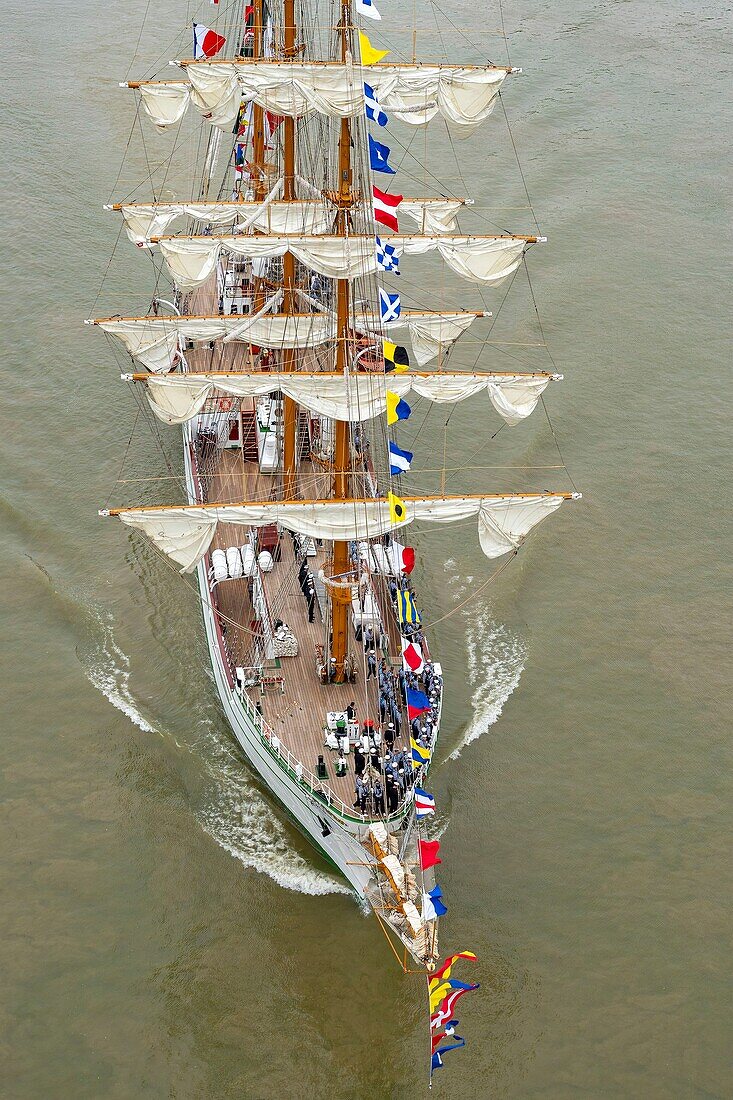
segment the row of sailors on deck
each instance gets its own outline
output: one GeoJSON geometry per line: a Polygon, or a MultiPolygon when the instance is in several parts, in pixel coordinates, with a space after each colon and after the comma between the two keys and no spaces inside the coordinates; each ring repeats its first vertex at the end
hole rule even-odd
{"type": "Polygon", "coordinates": [[[379,771],[370,765],[361,773],[356,772],[355,791],[356,798],[354,806],[359,808],[360,812],[385,813],[385,804],[387,812],[392,813],[398,809],[399,804],[414,781],[413,771],[408,761],[404,759],[404,754],[392,754],[391,758],[384,757],[385,762],[379,771]],[[396,765],[398,757],[402,758],[400,766],[396,765]]]}

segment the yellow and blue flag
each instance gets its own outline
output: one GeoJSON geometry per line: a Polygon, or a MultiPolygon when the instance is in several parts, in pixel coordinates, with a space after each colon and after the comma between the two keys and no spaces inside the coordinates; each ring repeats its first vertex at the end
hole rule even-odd
{"type": "Polygon", "coordinates": [[[411,592],[405,590],[397,592],[398,618],[400,624],[419,624],[421,620],[420,615],[414,603],[411,592]]]}
{"type": "Polygon", "coordinates": [[[431,754],[429,749],[422,746],[411,736],[410,742],[413,767],[416,769],[429,763],[431,754]]]}
{"type": "Polygon", "coordinates": [[[409,404],[396,393],[387,389],[386,397],[387,411],[387,423],[391,426],[399,421],[408,419],[411,414],[411,408],[409,404]]]}

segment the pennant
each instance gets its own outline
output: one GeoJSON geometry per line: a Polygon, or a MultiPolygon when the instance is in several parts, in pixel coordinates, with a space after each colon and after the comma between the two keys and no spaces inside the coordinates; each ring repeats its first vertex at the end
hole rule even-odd
{"type": "Polygon", "coordinates": [[[430,701],[427,695],[420,690],[407,688],[407,701],[408,719],[411,721],[422,714],[431,711],[431,706],[430,701]]]}
{"type": "Polygon", "coordinates": [[[394,442],[389,441],[390,475],[397,476],[406,472],[410,469],[413,453],[398,447],[394,442]]]}
{"type": "Polygon", "coordinates": [[[446,1025],[444,1031],[432,1037],[432,1052],[434,1053],[436,1049],[444,1039],[453,1037],[455,1029],[458,1025],[458,1020],[450,1020],[446,1025]]]}
{"type": "Polygon", "coordinates": [[[419,768],[428,764],[430,760],[431,754],[430,750],[421,746],[412,736],[410,740],[413,769],[419,768]]]}
{"type": "Polygon", "coordinates": [[[387,423],[391,426],[399,421],[408,419],[411,414],[411,408],[409,404],[397,394],[387,389],[386,397],[387,401],[387,423]]]}
{"type": "Polygon", "coordinates": [[[416,817],[418,820],[431,815],[435,813],[435,800],[433,796],[416,786],[414,789],[415,793],[415,805],[416,817]]]}
{"type": "Polygon", "coordinates": [[[419,675],[423,668],[424,664],[423,656],[421,646],[417,643],[407,638],[401,637],[403,667],[419,675]]]}
{"type": "Polygon", "coordinates": [[[372,0],[356,0],[355,4],[356,12],[361,15],[378,21],[381,20],[381,16],[372,0]]]}
{"type": "MultiPolygon", "coordinates": [[[[432,1013],[430,1021],[431,1030],[439,1030],[446,1022],[451,1020],[456,1002],[466,993],[472,990],[469,989],[452,990],[444,999],[444,1001],[436,1011],[432,1013]]],[[[472,989],[476,989],[480,986],[476,984],[472,989]]]]}
{"type": "Polygon", "coordinates": [[[368,37],[360,30],[358,33],[361,63],[365,66],[373,65],[389,54],[389,50],[378,50],[373,47],[368,37]]]}
{"type": "Polygon", "coordinates": [[[396,253],[396,247],[386,242],[382,242],[379,236],[376,236],[376,257],[379,267],[398,276],[400,275],[399,266],[399,258],[396,253]]]}
{"type": "MultiPolygon", "coordinates": [[[[446,1006],[449,1000],[456,993],[460,994],[471,991],[479,988],[478,984],[472,983],[465,983],[452,979],[450,980],[441,982],[436,988],[430,992],[430,1008],[431,1014],[435,1014],[445,1000],[446,1006]]],[[[432,899],[432,893],[424,895],[432,899]]]]}
{"type": "Polygon", "coordinates": [[[233,133],[238,136],[243,136],[251,122],[252,112],[252,103],[242,102],[240,105],[235,123],[233,129],[233,133]]]}
{"type": "Polygon", "coordinates": [[[440,840],[430,841],[419,839],[418,846],[420,864],[423,871],[442,863],[442,861],[438,856],[438,852],[440,848],[440,840]]]}
{"type": "Polygon", "coordinates": [[[406,511],[404,503],[399,497],[389,491],[387,497],[389,505],[391,523],[396,525],[404,522],[406,515],[406,511]]]}
{"type": "Polygon", "coordinates": [[[401,195],[394,195],[384,192],[373,184],[373,208],[375,221],[385,225],[397,233],[399,228],[396,214],[396,210],[404,197],[401,195]]]}
{"type": "Polygon", "coordinates": [[[193,22],[193,56],[195,60],[202,58],[209,58],[214,56],[221,50],[225,43],[226,39],[203,25],[193,22]]]}
{"type": "MultiPolygon", "coordinates": [[[[383,324],[398,320],[401,312],[401,302],[399,293],[391,294],[379,287],[379,300],[381,320],[383,324]]],[[[394,349],[394,353],[400,350],[406,355],[405,349],[398,349],[396,345],[390,345],[390,350],[394,349]]]]}
{"type": "Polygon", "coordinates": [[[465,1046],[465,1039],[455,1036],[458,1041],[450,1045],[442,1047],[437,1050],[432,1054],[431,1065],[431,1075],[438,1068],[442,1068],[443,1064],[443,1055],[452,1050],[465,1046]]]}
{"type": "Polygon", "coordinates": [[[401,591],[397,593],[398,615],[400,624],[413,624],[418,625],[420,622],[420,615],[414,604],[410,591],[401,591]]]}
{"type": "Polygon", "coordinates": [[[383,127],[387,125],[388,117],[386,113],[381,109],[378,99],[374,90],[370,85],[364,82],[365,106],[365,111],[368,119],[383,127]]]}
{"type": "Polygon", "coordinates": [[[399,346],[385,339],[383,341],[383,355],[385,363],[385,373],[389,373],[393,371],[396,373],[405,373],[408,369],[410,364],[408,352],[404,347],[399,346]]]}
{"type": "Polygon", "coordinates": [[[415,564],[415,552],[413,548],[409,547],[403,547],[401,557],[401,564],[402,572],[408,575],[412,572],[415,564]]]}
{"type": "Polygon", "coordinates": [[[430,978],[430,983],[431,989],[434,982],[438,982],[441,977],[445,976],[446,978],[450,977],[452,967],[459,958],[476,961],[477,957],[473,952],[467,951],[462,951],[447,957],[442,966],[434,971],[430,978]]]}
{"type": "Polygon", "coordinates": [[[387,174],[396,174],[396,170],[389,165],[388,160],[390,153],[389,147],[383,144],[378,142],[369,134],[368,138],[370,161],[370,166],[373,171],[387,174]]]}

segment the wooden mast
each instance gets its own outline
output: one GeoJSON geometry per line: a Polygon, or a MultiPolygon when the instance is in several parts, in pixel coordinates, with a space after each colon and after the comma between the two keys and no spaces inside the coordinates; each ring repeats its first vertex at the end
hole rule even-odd
{"type": "MultiPolygon", "coordinates": [[[[331,610],[333,680],[337,683],[344,683],[348,641],[348,612],[351,601],[351,588],[338,584],[329,587],[331,610]]],[[[351,128],[348,118],[342,118],[340,123],[338,185],[336,189],[338,207],[336,230],[337,236],[347,236],[350,224],[350,210],[353,205],[351,155],[351,128]]],[[[345,499],[349,497],[350,429],[347,422],[335,421],[335,438],[333,499],[345,499]]],[[[336,288],[337,318],[336,371],[342,374],[349,372],[349,347],[348,342],[350,291],[348,279],[338,279],[336,288]]],[[[347,541],[334,541],[331,571],[333,579],[343,581],[350,566],[347,541]]],[[[339,26],[341,42],[341,62],[345,63],[350,50],[351,0],[342,0],[339,26]]]]}
{"type": "MultiPolygon", "coordinates": [[[[253,184],[253,195],[255,203],[261,204],[266,195],[266,174],[264,128],[264,109],[255,103],[252,110],[252,159],[250,167],[250,178],[253,184]]],[[[263,18],[263,0],[254,0],[253,25],[253,42],[252,55],[254,61],[263,57],[263,41],[264,37],[263,18]]],[[[266,299],[264,283],[262,277],[253,277],[254,295],[254,311],[257,312],[263,308],[266,299]]]]}
{"type": "MultiPolygon", "coordinates": [[[[283,499],[287,500],[296,497],[297,479],[297,433],[298,405],[292,398],[285,396],[283,400],[283,499]]],[[[287,201],[295,200],[295,141],[296,119],[288,116],[284,120],[284,173],[283,198],[287,201]]],[[[283,312],[289,315],[298,311],[295,299],[295,258],[291,252],[286,252],[283,258],[284,297],[283,312]]],[[[296,54],[295,0],[284,0],[284,53],[287,60],[293,60],[296,54]]],[[[285,373],[295,371],[297,366],[295,349],[287,349],[283,351],[282,368],[285,373]]]]}

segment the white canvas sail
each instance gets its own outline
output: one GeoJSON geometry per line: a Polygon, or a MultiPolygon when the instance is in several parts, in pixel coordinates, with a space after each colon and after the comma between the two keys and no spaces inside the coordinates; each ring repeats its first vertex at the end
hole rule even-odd
{"type": "MultiPolygon", "coordinates": [[[[204,285],[214,271],[222,251],[235,256],[262,259],[282,256],[288,251],[309,268],[327,278],[352,280],[378,271],[374,237],[353,235],[349,237],[241,236],[190,238],[182,237],[160,238],[159,246],[168,269],[177,286],[185,291],[204,285]]],[[[521,262],[525,249],[533,241],[523,237],[411,236],[394,235],[389,240],[399,254],[421,255],[436,250],[450,268],[466,280],[494,286],[514,272],[521,262]]]]}
{"type": "Polygon", "coordinates": [[[175,561],[184,573],[192,572],[212,542],[218,523],[255,526],[274,523],[308,537],[332,540],[361,540],[373,538],[416,521],[445,524],[478,516],[479,542],[485,555],[493,559],[518,548],[532,528],[561,505],[569,494],[523,495],[500,496],[405,498],[405,520],[395,524],[387,500],[299,501],[153,509],[133,509],[116,513],[122,522],[144,533],[156,547],[175,561]]]}
{"type": "Polygon", "coordinates": [[[385,413],[388,390],[402,398],[412,392],[436,403],[447,404],[461,402],[486,392],[496,409],[509,425],[515,425],[530,415],[553,376],[548,374],[528,375],[488,375],[443,372],[430,376],[404,375],[387,378],[383,375],[358,374],[348,377],[322,373],[264,374],[258,372],[249,374],[181,374],[151,377],[146,380],[146,392],[155,415],[167,424],[182,424],[197,415],[215,392],[238,397],[258,397],[278,390],[313,413],[352,423],[367,421],[385,413]]]}

